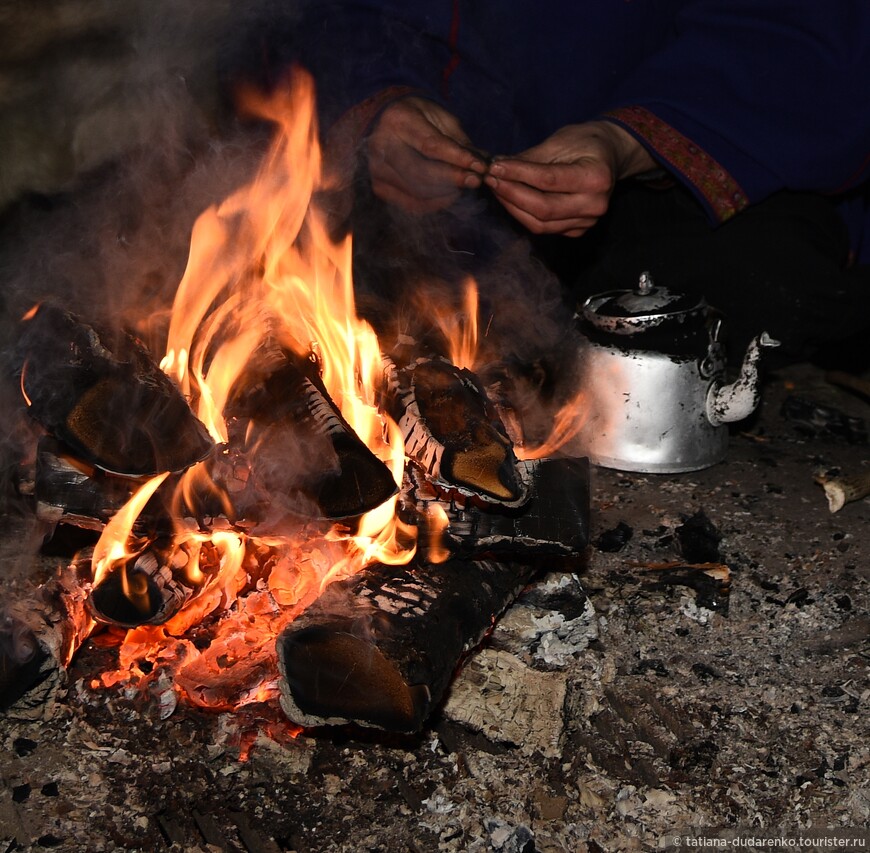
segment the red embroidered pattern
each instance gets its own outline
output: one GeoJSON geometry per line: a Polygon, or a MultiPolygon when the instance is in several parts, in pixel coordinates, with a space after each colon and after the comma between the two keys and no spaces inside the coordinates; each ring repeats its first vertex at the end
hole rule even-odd
{"type": "Polygon", "coordinates": [[[742,210],[749,204],[746,194],[730,174],[711,156],[692,141],[648,110],[642,107],[624,107],[606,113],[633,130],[650,144],[656,156],[682,175],[698,190],[707,202],[718,220],[723,222],[742,210]]]}

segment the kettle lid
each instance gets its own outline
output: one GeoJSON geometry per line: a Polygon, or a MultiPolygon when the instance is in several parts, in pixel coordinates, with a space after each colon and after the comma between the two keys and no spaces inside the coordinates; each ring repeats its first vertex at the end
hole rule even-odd
{"type": "Polygon", "coordinates": [[[703,322],[708,307],[704,298],[676,292],[655,285],[649,273],[643,272],[634,290],[614,290],[591,296],[583,303],[581,311],[583,319],[600,329],[621,333],[632,333],[653,326],[659,325],[662,321],[674,319],[685,323],[694,314],[703,322]]]}

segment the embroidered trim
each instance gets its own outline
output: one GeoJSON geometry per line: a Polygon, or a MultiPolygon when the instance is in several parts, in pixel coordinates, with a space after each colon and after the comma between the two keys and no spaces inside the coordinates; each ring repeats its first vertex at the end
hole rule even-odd
{"type": "Polygon", "coordinates": [[[624,124],[646,140],[654,150],[656,156],[663,160],[690,182],[704,198],[715,216],[722,223],[748,206],[749,201],[745,193],[730,173],[703,149],[644,107],[635,106],[614,109],[605,114],[624,124]]]}

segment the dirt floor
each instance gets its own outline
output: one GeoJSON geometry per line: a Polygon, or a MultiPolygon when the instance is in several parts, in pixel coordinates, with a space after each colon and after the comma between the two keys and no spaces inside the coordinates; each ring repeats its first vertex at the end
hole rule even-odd
{"type": "MultiPolygon", "coordinates": [[[[593,470],[590,549],[577,573],[594,610],[585,610],[583,635],[549,656],[517,647],[522,601],[507,613],[485,649],[468,662],[456,685],[480,684],[483,670],[525,685],[512,699],[504,686],[480,691],[493,699],[490,724],[447,705],[418,737],[397,738],[356,730],[263,734],[281,713],[262,707],[242,718],[161,707],[154,698],[88,686],[93,675],[110,664],[109,652],[85,645],[63,689],[30,720],[13,709],[0,721],[0,851],[207,851],[554,851],[643,850],[675,846],[673,837],[707,828],[719,837],[810,837],[828,827],[866,845],[870,809],[868,558],[870,554],[870,502],[859,499],[833,514],[815,477],[818,471],[867,472],[870,455],[862,428],[870,407],[853,394],[829,385],[815,368],[800,365],[769,378],[760,415],[732,435],[727,461],[706,470],[684,475],[646,475],[593,470]],[[549,711],[529,713],[523,702],[533,692],[550,697],[549,711]],[[652,566],[671,561],[714,565],[664,573],[652,566]],[[817,404],[813,411],[794,405],[795,397],[817,404]]],[[[0,563],[12,596],[34,564],[20,556],[30,521],[7,516],[0,563]]]]}

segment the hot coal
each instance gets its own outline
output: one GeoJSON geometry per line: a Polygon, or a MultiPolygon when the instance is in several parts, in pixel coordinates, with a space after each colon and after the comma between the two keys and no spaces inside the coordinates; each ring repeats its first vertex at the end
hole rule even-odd
{"type": "Polygon", "coordinates": [[[17,353],[23,390],[29,402],[29,413],[51,434],[68,446],[78,458],[106,471],[133,477],[153,475],[166,471],[180,471],[203,459],[214,447],[207,431],[193,414],[186,400],[154,361],[147,350],[134,336],[122,331],[114,332],[84,323],[74,315],[48,302],[39,306],[23,323],[17,353]]]}
{"type": "Polygon", "coordinates": [[[399,732],[417,732],[441,698],[463,653],[476,645],[535,572],[533,564],[452,560],[436,565],[420,563],[395,567],[376,564],[348,579],[334,583],[284,631],[277,641],[282,707],[291,721],[307,726],[352,723],[399,732]]]}
{"type": "Polygon", "coordinates": [[[469,370],[459,368],[442,358],[419,357],[399,366],[387,359],[385,369],[386,387],[384,407],[398,423],[405,440],[406,454],[425,474],[428,479],[445,490],[508,507],[521,505],[527,499],[527,488],[519,471],[511,440],[479,381],[469,370]]]}

